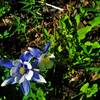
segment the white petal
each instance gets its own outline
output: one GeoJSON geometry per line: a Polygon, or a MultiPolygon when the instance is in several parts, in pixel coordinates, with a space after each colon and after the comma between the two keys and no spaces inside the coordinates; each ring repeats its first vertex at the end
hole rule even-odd
{"type": "Polygon", "coordinates": [[[28,62],[24,62],[25,66],[26,64],[28,69],[32,69],[32,67],[30,63],[28,62]]]}
{"type": "Polygon", "coordinates": [[[51,58],[55,58],[54,54],[52,54],[48,57],[51,58]]]}
{"type": "Polygon", "coordinates": [[[16,73],[18,68],[16,67],[12,67],[10,71],[10,75],[13,76],[11,75],[16,75],[18,73],[16,73]]]}
{"type": "Polygon", "coordinates": [[[34,68],[34,72],[35,71],[39,72],[41,70],[34,68]]]}
{"type": "Polygon", "coordinates": [[[31,79],[33,75],[33,71],[32,70],[28,70],[30,71],[26,74],[25,73],[25,77],[27,80],[31,80],[31,79]]]}
{"type": "Polygon", "coordinates": [[[25,51],[24,54],[26,55],[28,52],[29,51],[25,51]]]}
{"type": "Polygon", "coordinates": [[[33,51],[31,47],[28,47],[29,52],[30,51],[33,51]]]}
{"type": "Polygon", "coordinates": [[[23,81],[24,83],[25,77],[25,75],[24,75],[20,78],[19,83],[20,85],[23,81]]]}
{"type": "Polygon", "coordinates": [[[8,85],[6,84],[12,83],[13,79],[14,78],[9,78],[5,80],[4,81],[1,85],[2,87],[8,85]]]}
{"type": "Polygon", "coordinates": [[[42,55],[44,54],[41,55],[41,56],[36,59],[38,59],[38,63],[40,63],[42,61],[43,57],[42,55]]]}
{"type": "Polygon", "coordinates": [[[17,77],[15,77],[13,82],[11,83],[13,84],[17,83],[17,77]]]}
{"type": "Polygon", "coordinates": [[[1,85],[1,87],[6,86],[9,80],[5,80],[1,85]]]}
{"type": "Polygon", "coordinates": [[[35,81],[41,83],[47,83],[43,76],[39,74],[39,79],[35,79],[37,78],[33,77],[34,82],[35,81]]]}
{"type": "Polygon", "coordinates": [[[18,67],[19,64],[23,62],[19,59],[16,60],[14,60],[13,63],[14,67],[18,67]]]}

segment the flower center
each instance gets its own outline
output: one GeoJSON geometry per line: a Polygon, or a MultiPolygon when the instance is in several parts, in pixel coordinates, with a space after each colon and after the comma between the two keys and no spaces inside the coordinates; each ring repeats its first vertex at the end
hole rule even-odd
{"type": "Polygon", "coordinates": [[[19,69],[19,73],[22,74],[26,73],[25,72],[25,68],[24,67],[20,67],[19,69]]]}

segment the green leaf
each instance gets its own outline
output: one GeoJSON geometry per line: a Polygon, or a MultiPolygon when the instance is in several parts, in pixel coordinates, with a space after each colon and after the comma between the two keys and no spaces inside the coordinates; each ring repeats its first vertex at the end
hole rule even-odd
{"type": "Polygon", "coordinates": [[[97,84],[93,84],[93,86],[91,88],[92,91],[91,94],[96,94],[94,93],[98,92],[98,85],[97,84]]]}
{"type": "Polygon", "coordinates": [[[94,19],[89,22],[89,25],[90,23],[92,27],[94,27],[100,24],[100,15],[99,17],[95,17],[94,19]]]}
{"type": "Polygon", "coordinates": [[[92,45],[90,41],[86,41],[85,44],[87,46],[91,46],[92,45]]]}
{"type": "Polygon", "coordinates": [[[99,73],[100,72],[100,68],[98,67],[87,67],[86,70],[89,71],[99,73]]]}
{"type": "Polygon", "coordinates": [[[91,43],[93,42],[88,41],[84,43],[86,44],[84,45],[88,46],[92,46],[92,49],[100,48],[100,46],[99,42],[96,42],[98,41],[91,43]]]}
{"type": "Polygon", "coordinates": [[[96,94],[97,91],[98,93],[98,85],[97,84],[93,84],[92,87],[89,87],[89,83],[87,83],[83,85],[80,90],[82,93],[85,93],[86,97],[89,98],[96,94]]]}
{"type": "Polygon", "coordinates": [[[89,22],[89,24],[92,26],[87,26],[82,28],[77,31],[79,41],[80,41],[85,38],[86,34],[91,31],[92,28],[100,24],[100,17],[95,17],[94,19],[89,22]]]}
{"type": "Polygon", "coordinates": [[[41,88],[40,87],[37,91],[36,95],[37,95],[38,100],[46,100],[45,97],[45,95],[41,88]]]}
{"type": "Polygon", "coordinates": [[[75,18],[77,25],[78,26],[80,22],[80,15],[79,14],[75,16],[75,18]]]}
{"type": "Polygon", "coordinates": [[[92,47],[93,49],[98,48],[100,48],[100,46],[99,42],[94,42],[92,45],[92,47]]]}
{"type": "Polygon", "coordinates": [[[44,33],[47,38],[49,35],[49,33],[45,27],[44,29],[44,33]]]}
{"type": "Polygon", "coordinates": [[[88,89],[87,98],[89,98],[93,96],[93,94],[94,96],[97,91],[98,93],[98,85],[97,84],[93,84],[93,86],[92,87],[88,89]]]}
{"type": "Polygon", "coordinates": [[[80,91],[84,93],[87,93],[89,85],[89,83],[84,84],[81,88],[80,91]]]}
{"type": "Polygon", "coordinates": [[[62,50],[62,48],[60,44],[58,47],[58,51],[61,52],[62,50]]]}
{"type": "Polygon", "coordinates": [[[10,36],[10,33],[6,31],[5,31],[3,35],[3,37],[7,38],[8,37],[10,36]]]}
{"type": "Polygon", "coordinates": [[[1,35],[0,33],[0,39],[4,38],[3,37],[2,33],[1,35]]]}
{"type": "Polygon", "coordinates": [[[60,25],[62,29],[66,29],[66,25],[64,21],[62,20],[60,20],[60,25]]]}
{"type": "Polygon", "coordinates": [[[80,7],[80,12],[83,14],[87,13],[86,12],[84,8],[80,7]]]}
{"type": "Polygon", "coordinates": [[[86,34],[91,31],[92,27],[91,26],[88,26],[84,27],[78,30],[77,32],[79,41],[85,38],[86,34]]]}

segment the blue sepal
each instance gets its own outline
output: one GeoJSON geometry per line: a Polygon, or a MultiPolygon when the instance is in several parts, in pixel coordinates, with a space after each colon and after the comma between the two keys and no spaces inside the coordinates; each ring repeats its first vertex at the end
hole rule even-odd
{"type": "Polygon", "coordinates": [[[35,70],[32,78],[35,79],[33,78],[38,79],[39,79],[39,73],[37,72],[35,70]]]}
{"type": "Polygon", "coordinates": [[[23,83],[21,83],[20,87],[21,85],[21,89],[23,93],[23,94],[28,95],[30,88],[30,82],[29,81],[25,79],[23,83]]]}
{"type": "Polygon", "coordinates": [[[13,61],[11,60],[0,60],[0,66],[3,66],[7,68],[12,68],[13,66],[13,61]]]}
{"type": "Polygon", "coordinates": [[[42,52],[42,51],[36,48],[33,48],[29,49],[29,50],[33,57],[37,58],[41,56],[42,52]]]}
{"type": "Polygon", "coordinates": [[[10,77],[5,80],[4,81],[1,85],[2,87],[7,85],[10,84],[15,84],[16,83],[15,78],[16,77],[11,77],[13,76],[10,77]]]}
{"type": "Polygon", "coordinates": [[[33,68],[37,66],[38,62],[37,58],[36,60],[31,63],[31,64],[33,68]]]}
{"type": "Polygon", "coordinates": [[[24,52],[22,55],[21,53],[20,59],[23,61],[27,61],[31,60],[32,56],[30,52],[28,51],[24,52]]]}
{"type": "Polygon", "coordinates": [[[47,52],[51,44],[52,43],[48,42],[43,49],[44,52],[47,52]]]}

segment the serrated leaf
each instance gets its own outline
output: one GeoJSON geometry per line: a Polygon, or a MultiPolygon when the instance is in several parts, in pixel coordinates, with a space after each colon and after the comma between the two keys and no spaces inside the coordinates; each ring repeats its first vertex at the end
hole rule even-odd
{"type": "Polygon", "coordinates": [[[85,42],[86,47],[87,46],[91,46],[91,42],[90,41],[86,41],[88,42],[85,42]]]}
{"type": "Polygon", "coordinates": [[[89,83],[84,84],[81,88],[80,91],[84,93],[87,93],[89,85],[89,83]]]}
{"type": "Polygon", "coordinates": [[[94,42],[92,45],[92,47],[93,49],[98,48],[100,48],[100,46],[99,42],[94,42]]]}
{"type": "Polygon", "coordinates": [[[93,84],[93,86],[92,87],[88,89],[87,98],[92,97],[94,95],[95,95],[96,92],[98,92],[98,85],[97,84],[93,84]]]}
{"type": "Polygon", "coordinates": [[[96,42],[98,41],[91,43],[93,42],[88,41],[84,43],[86,44],[84,45],[88,46],[92,46],[92,49],[100,48],[100,46],[99,42],[96,42]]]}
{"type": "Polygon", "coordinates": [[[98,85],[97,84],[93,84],[92,88],[91,86],[92,94],[96,94],[94,93],[98,92],[98,85]]]}

